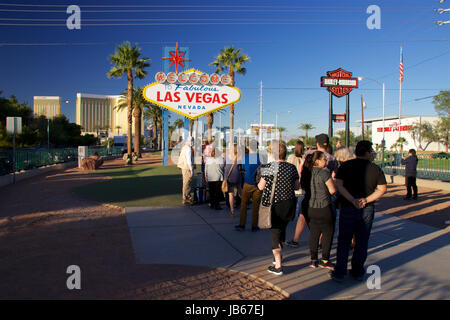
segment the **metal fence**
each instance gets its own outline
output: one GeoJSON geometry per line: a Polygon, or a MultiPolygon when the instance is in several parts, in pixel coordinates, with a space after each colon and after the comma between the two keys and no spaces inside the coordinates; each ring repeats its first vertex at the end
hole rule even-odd
{"type": "MultiPolygon", "coordinates": [[[[450,157],[443,156],[439,154],[417,154],[418,159],[417,172],[417,177],[420,178],[437,180],[450,181],[450,157]]],[[[400,175],[405,175],[405,166],[401,164],[402,155],[394,153],[385,153],[385,157],[383,170],[385,174],[400,175]]],[[[382,166],[382,153],[379,152],[375,161],[378,165],[382,166]]],[[[405,154],[406,157],[409,156],[405,154]]]]}
{"type": "MultiPolygon", "coordinates": [[[[20,149],[16,150],[16,172],[24,170],[30,170],[39,167],[78,160],[78,148],[64,148],[62,149],[20,149]]],[[[13,154],[12,150],[0,150],[0,175],[4,175],[13,172],[13,154]]],[[[120,148],[93,147],[89,147],[89,156],[93,155],[94,150],[101,156],[119,156],[123,154],[120,148]]]]}

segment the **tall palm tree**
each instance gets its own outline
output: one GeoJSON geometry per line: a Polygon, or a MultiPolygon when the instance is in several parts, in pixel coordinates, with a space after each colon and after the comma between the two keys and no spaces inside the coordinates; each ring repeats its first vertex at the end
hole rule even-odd
{"type": "Polygon", "coordinates": [[[114,128],[117,129],[117,135],[119,135],[119,131],[122,127],[119,125],[118,125],[114,128]]]}
{"type": "Polygon", "coordinates": [[[154,144],[158,144],[158,151],[161,146],[159,142],[162,139],[158,139],[158,137],[161,137],[161,129],[160,131],[162,120],[162,108],[156,105],[150,104],[148,108],[145,109],[144,114],[144,120],[149,121],[151,120],[153,125],[152,135],[152,139],[154,144]],[[159,136],[157,133],[158,129],[159,131],[159,136]]]}
{"type": "Polygon", "coordinates": [[[404,146],[407,142],[405,138],[403,137],[399,137],[396,142],[395,144],[400,148],[400,153],[403,154],[403,148],[404,146]]]}
{"type": "Polygon", "coordinates": [[[135,45],[133,47],[129,42],[125,42],[121,45],[118,45],[114,54],[110,55],[108,58],[113,66],[107,74],[108,78],[121,78],[123,74],[127,75],[128,84],[127,95],[128,127],[127,150],[128,154],[131,154],[132,121],[133,85],[133,71],[134,73],[134,78],[142,79],[147,75],[147,71],[144,69],[150,66],[150,58],[140,58],[142,50],[135,45]]]}
{"type": "Polygon", "coordinates": [[[286,131],[286,128],[284,127],[278,127],[277,130],[278,128],[279,136],[279,140],[282,141],[282,132],[286,131]]]}
{"type": "MultiPolygon", "coordinates": [[[[216,68],[215,73],[220,73],[226,69],[231,79],[230,87],[235,85],[235,73],[246,75],[246,68],[243,67],[244,63],[250,61],[250,57],[243,53],[241,55],[241,49],[236,49],[232,46],[221,49],[220,53],[216,56],[216,60],[208,64],[216,68]]],[[[235,108],[233,103],[230,107],[230,137],[233,137],[234,121],[234,112],[235,108]]]]}
{"type": "Polygon", "coordinates": [[[212,128],[214,120],[214,116],[215,112],[211,112],[206,115],[206,121],[208,129],[208,141],[211,141],[212,139],[212,128]]]}
{"type": "MultiPolygon", "coordinates": [[[[180,129],[184,127],[184,121],[181,119],[179,118],[175,120],[173,124],[174,125],[176,129],[180,129]]],[[[178,130],[178,134],[180,134],[179,132],[178,130]]]]}
{"type": "Polygon", "coordinates": [[[169,131],[169,147],[170,149],[172,137],[173,133],[176,129],[177,128],[175,124],[173,124],[168,127],[169,131]]]}
{"type": "MultiPolygon", "coordinates": [[[[132,114],[134,118],[135,129],[134,144],[134,152],[141,158],[141,150],[140,146],[142,126],[142,115],[145,109],[150,107],[151,105],[143,96],[143,88],[138,87],[135,89],[133,89],[133,105],[132,114]]],[[[117,108],[119,110],[127,107],[128,103],[127,99],[120,99],[117,108]]],[[[125,93],[122,93],[122,96],[125,96],[125,93]]]]}
{"type": "Polygon", "coordinates": [[[300,125],[299,128],[300,129],[305,131],[305,145],[309,144],[308,143],[308,131],[316,128],[311,124],[309,123],[304,123],[300,125]]]}

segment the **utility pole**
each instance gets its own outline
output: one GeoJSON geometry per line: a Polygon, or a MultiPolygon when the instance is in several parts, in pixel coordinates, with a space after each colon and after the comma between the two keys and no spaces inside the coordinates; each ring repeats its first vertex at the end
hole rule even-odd
{"type": "Polygon", "coordinates": [[[259,137],[259,145],[261,148],[262,144],[262,114],[263,110],[262,97],[262,82],[261,80],[260,87],[260,120],[259,137]]]}
{"type": "Polygon", "coordinates": [[[275,128],[277,132],[278,129],[278,124],[277,126],[278,120],[278,112],[276,112],[276,127],[275,128]]]}
{"type": "Polygon", "coordinates": [[[364,120],[363,109],[364,107],[363,96],[361,93],[361,114],[362,130],[362,138],[364,141],[364,120]]]}
{"type": "Polygon", "coordinates": [[[399,118],[398,122],[399,140],[401,137],[401,113],[402,95],[402,91],[403,73],[403,64],[402,51],[402,47],[400,47],[400,73],[401,71],[399,82],[399,118]]]}
{"type": "Polygon", "coordinates": [[[346,148],[349,148],[350,146],[350,123],[349,104],[349,94],[347,94],[346,97],[346,115],[345,134],[345,144],[346,148]]]}

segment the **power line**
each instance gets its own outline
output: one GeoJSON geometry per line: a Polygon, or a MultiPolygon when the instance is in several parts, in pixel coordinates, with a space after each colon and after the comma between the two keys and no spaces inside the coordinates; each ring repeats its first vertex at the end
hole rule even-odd
{"type": "MultiPolygon", "coordinates": [[[[159,26],[174,25],[178,26],[195,25],[316,25],[320,24],[322,25],[326,24],[330,25],[343,24],[364,24],[360,22],[351,22],[347,21],[343,22],[335,21],[336,22],[324,21],[319,21],[317,22],[191,22],[185,22],[149,23],[109,23],[89,24],[83,23],[83,27],[100,26],[159,26]]],[[[34,27],[38,26],[47,27],[66,27],[66,24],[32,24],[10,23],[0,23],[0,26],[27,26],[34,27]]]]}
{"type": "MultiPolygon", "coordinates": [[[[333,10],[346,10],[359,11],[362,9],[357,7],[349,8],[344,8],[341,6],[335,7],[325,6],[327,7],[319,6],[291,6],[269,5],[198,5],[146,5],[138,4],[116,5],[96,5],[80,4],[79,7],[92,8],[246,8],[269,9],[310,9],[333,10]]],[[[70,5],[64,4],[28,4],[6,3],[1,3],[0,6],[25,7],[54,7],[56,8],[67,7],[70,5]]],[[[383,10],[392,11],[420,11],[428,9],[430,7],[414,7],[409,6],[405,7],[383,7],[383,10]]]]}
{"type": "MultiPolygon", "coordinates": [[[[281,40],[243,40],[242,41],[236,40],[222,40],[188,41],[183,41],[177,40],[178,41],[187,44],[220,44],[224,43],[243,44],[267,44],[286,43],[299,42],[303,43],[310,42],[324,42],[328,43],[332,42],[359,43],[391,43],[424,42],[449,42],[450,39],[436,39],[414,40],[351,40],[331,39],[319,40],[321,39],[281,40]]],[[[0,46],[87,46],[110,45],[115,45],[119,42],[74,42],[34,43],[0,42],[0,46]]],[[[137,41],[129,41],[141,45],[152,45],[173,44],[176,40],[170,41],[143,41],[135,40],[137,41]]]]}

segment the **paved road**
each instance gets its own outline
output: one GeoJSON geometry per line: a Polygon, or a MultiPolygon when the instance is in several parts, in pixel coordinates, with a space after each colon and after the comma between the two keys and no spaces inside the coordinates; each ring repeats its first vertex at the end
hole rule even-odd
{"type": "MultiPolygon", "coordinates": [[[[126,216],[132,239],[135,256],[140,264],[176,264],[196,266],[222,267],[251,274],[268,281],[289,294],[292,299],[450,299],[450,279],[449,275],[450,255],[450,232],[378,212],[376,216],[369,245],[369,255],[366,265],[378,265],[381,270],[381,289],[368,290],[366,283],[369,273],[361,283],[348,279],[343,283],[335,283],[329,279],[326,270],[309,268],[308,231],[302,235],[299,248],[287,248],[283,251],[284,261],[284,276],[276,276],[265,271],[272,261],[269,232],[265,229],[255,233],[249,231],[250,219],[245,232],[234,231],[233,225],[238,224],[239,215],[232,220],[225,211],[214,211],[204,206],[161,208],[126,208],[126,216]]],[[[289,239],[294,233],[295,221],[289,224],[287,233],[289,239]]],[[[335,260],[336,238],[331,255],[335,260]]]]}

